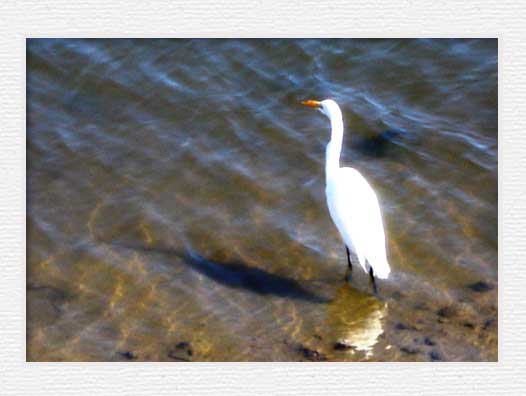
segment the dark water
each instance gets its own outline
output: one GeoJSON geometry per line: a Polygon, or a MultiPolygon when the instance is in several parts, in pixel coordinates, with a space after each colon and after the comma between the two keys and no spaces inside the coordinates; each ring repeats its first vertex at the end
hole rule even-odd
{"type": "Polygon", "coordinates": [[[497,40],[28,40],[27,45],[27,247],[27,360],[295,361],[300,360],[446,361],[497,360],[497,40]],[[300,100],[334,98],[342,107],[346,129],[341,164],[359,169],[377,191],[384,218],[392,277],[379,283],[380,298],[371,295],[366,274],[357,267],[350,285],[343,281],[346,265],[345,251],[326,208],[324,192],[324,149],[330,135],[327,119],[300,104],[300,100]]]}

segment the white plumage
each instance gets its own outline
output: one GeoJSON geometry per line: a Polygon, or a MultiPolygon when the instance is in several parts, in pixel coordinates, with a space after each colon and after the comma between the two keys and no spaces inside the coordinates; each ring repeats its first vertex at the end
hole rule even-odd
{"type": "Polygon", "coordinates": [[[385,237],[378,200],[374,191],[362,175],[356,169],[345,167],[339,169],[334,176],[327,180],[326,190],[327,202],[331,217],[346,244],[358,257],[361,266],[367,273],[366,260],[373,268],[374,273],[378,278],[386,279],[391,271],[387,260],[385,246],[385,237]]]}
{"type": "Polygon", "coordinates": [[[327,146],[326,153],[326,193],[327,203],[331,217],[337,228],[346,246],[357,255],[360,264],[364,271],[370,275],[375,287],[373,274],[382,279],[388,278],[390,270],[386,254],[385,237],[380,208],[376,194],[364,177],[355,169],[347,167],[340,167],[339,162],[343,138],[343,122],[341,110],[335,101],[331,100],[316,101],[310,100],[301,102],[307,106],[317,108],[328,117],[331,123],[331,139],[327,146]]]}

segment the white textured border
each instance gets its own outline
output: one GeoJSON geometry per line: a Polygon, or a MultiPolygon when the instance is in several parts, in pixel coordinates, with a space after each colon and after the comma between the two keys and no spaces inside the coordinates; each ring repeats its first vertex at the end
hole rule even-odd
{"type": "Polygon", "coordinates": [[[526,179],[521,171],[526,168],[526,97],[526,4],[520,1],[382,1],[259,1],[106,1],[69,0],[53,1],[4,1],[0,2],[0,192],[0,394],[5,395],[94,395],[112,395],[118,393],[156,395],[191,394],[226,394],[232,396],[252,394],[281,395],[329,394],[334,396],[346,393],[403,395],[414,394],[445,395],[522,394],[526,388],[523,335],[526,313],[525,270],[521,260],[525,254],[525,216],[526,179]],[[79,37],[167,37],[422,37],[467,36],[499,37],[499,88],[500,92],[499,157],[499,263],[500,267],[499,336],[499,363],[465,364],[400,363],[384,364],[335,363],[267,364],[161,364],[149,363],[63,364],[25,363],[25,37],[79,37]]]}

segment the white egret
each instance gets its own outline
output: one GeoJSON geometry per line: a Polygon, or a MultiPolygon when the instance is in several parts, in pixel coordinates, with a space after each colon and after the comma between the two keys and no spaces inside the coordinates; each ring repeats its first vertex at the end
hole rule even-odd
{"type": "Polygon", "coordinates": [[[352,272],[352,265],[350,257],[350,250],[354,251],[363,270],[369,274],[375,294],[377,290],[375,280],[375,276],[382,279],[387,279],[390,272],[390,267],[387,260],[385,242],[385,237],[380,208],[376,194],[364,177],[355,169],[347,167],[340,167],[340,157],[344,132],[342,114],[338,105],[335,101],[328,99],[323,101],[309,100],[301,102],[306,106],[316,108],[329,118],[331,125],[331,139],[326,148],[326,197],[330,215],[338,230],[346,247],[348,269],[345,277],[352,272]]]}

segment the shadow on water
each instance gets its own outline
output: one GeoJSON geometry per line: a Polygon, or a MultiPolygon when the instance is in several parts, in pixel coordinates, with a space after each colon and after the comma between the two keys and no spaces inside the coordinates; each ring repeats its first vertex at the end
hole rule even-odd
{"type": "Polygon", "coordinates": [[[394,146],[394,139],[398,138],[398,137],[407,135],[406,131],[398,130],[386,130],[380,134],[371,137],[363,138],[359,141],[353,145],[353,149],[365,155],[370,157],[381,158],[388,156],[389,152],[394,146]]]}
{"type": "Polygon", "coordinates": [[[124,248],[163,255],[169,257],[175,257],[179,259],[190,268],[195,271],[218,283],[231,288],[242,289],[260,295],[273,295],[278,297],[295,299],[315,303],[329,303],[329,299],[318,295],[304,288],[296,281],[285,276],[273,274],[262,269],[252,267],[239,260],[235,260],[221,261],[208,259],[191,250],[183,251],[158,247],[151,247],[136,245],[131,245],[114,242],[113,245],[124,248]]]}

